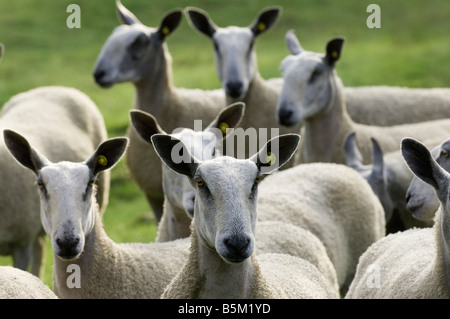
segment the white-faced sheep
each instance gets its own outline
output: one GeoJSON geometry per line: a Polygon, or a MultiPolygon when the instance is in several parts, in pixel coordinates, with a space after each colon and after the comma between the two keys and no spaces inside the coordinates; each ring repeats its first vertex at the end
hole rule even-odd
{"type": "MultiPolygon", "coordinates": [[[[193,127],[195,119],[201,119],[210,122],[226,104],[223,89],[208,90],[177,88],[172,83],[172,62],[165,40],[178,26],[182,17],[182,10],[175,10],[164,16],[158,28],[152,28],[144,25],[128,10],[118,0],[116,1],[118,16],[123,24],[115,29],[102,48],[97,60],[94,72],[94,76],[97,83],[104,88],[110,87],[116,83],[127,82],[133,82],[136,92],[135,108],[149,113],[156,117],[161,125],[169,132],[179,127],[193,127]]],[[[155,165],[159,160],[153,149],[144,142],[130,125],[127,133],[130,140],[130,144],[126,156],[126,163],[134,180],[145,195],[158,221],[162,214],[163,196],[161,165],[155,165]]]]}
{"type": "MultiPolygon", "coordinates": [[[[419,177],[414,176],[406,192],[406,207],[416,219],[427,221],[432,219],[440,204],[433,187],[423,181],[419,177]]],[[[450,140],[447,139],[431,150],[431,153],[436,162],[448,172],[450,172],[450,162],[449,158],[450,150],[450,140]]]]}
{"type": "Polygon", "coordinates": [[[255,242],[254,235],[257,224],[257,210],[256,206],[258,181],[261,174],[269,173],[275,165],[267,160],[268,151],[272,150],[271,143],[280,144],[278,157],[276,164],[281,165],[291,157],[299,142],[299,137],[295,135],[282,136],[271,140],[262,150],[249,160],[241,160],[226,156],[200,162],[192,156],[182,142],[168,135],[157,134],[152,136],[153,145],[163,161],[174,171],[187,176],[196,190],[195,203],[195,214],[192,222],[191,245],[188,260],[178,274],[167,287],[162,298],[338,298],[337,292],[315,266],[303,259],[289,255],[272,253],[257,255],[253,254],[255,242]],[[175,161],[172,155],[174,147],[178,148],[181,144],[182,153],[186,156],[185,161],[175,161]]]}
{"type": "Polygon", "coordinates": [[[405,199],[407,190],[413,178],[413,174],[407,166],[400,152],[396,151],[384,155],[376,139],[372,138],[373,152],[373,164],[363,164],[362,157],[355,142],[355,133],[351,133],[347,138],[344,146],[347,165],[355,170],[365,178],[380,201],[384,209],[386,221],[386,233],[391,233],[415,227],[429,227],[433,223],[429,221],[421,221],[413,217],[407,209],[405,199]]]}
{"type": "MultiPolygon", "coordinates": [[[[410,123],[422,122],[432,120],[450,117],[450,89],[446,88],[437,88],[427,89],[388,86],[363,86],[359,87],[343,87],[347,110],[351,118],[357,123],[381,126],[389,126],[410,123]]],[[[300,54],[303,50],[293,30],[289,30],[286,35],[286,42],[289,49],[294,55],[300,54]]]]}
{"type": "Polygon", "coordinates": [[[27,272],[14,267],[6,266],[0,266],[0,299],[57,299],[57,297],[48,286],[47,286],[37,277],[27,272]]]}
{"type": "MultiPolygon", "coordinates": [[[[76,161],[90,154],[101,141],[107,138],[107,133],[102,115],[92,100],[83,93],[73,88],[55,87],[36,88],[16,95],[4,104],[0,117],[0,129],[13,129],[23,135],[46,154],[52,161],[58,161],[64,158],[76,161]]],[[[45,234],[42,228],[39,212],[39,198],[33,183],[35,179],[32,173],[24,170],[10,155],[2,139],[0,143],[0,154],[2,166],[0,173],[1,182],[0,191],[0,255],[13,255],[13,266],[25,270],[31,265],[31,272],[37,276],[41,276],[41,267],[45,245],[45,234]]],[[[109,172],[104,172],[97,182],[98,188],[98,199],[102,212],[107,205],[109,192],[109,172]]]]}
{"type": "Polygon", "coordinates": [[[328,42],[325,55],[304,50],[299,46],[291,49],[293,55],[286,57],[281,64],[283,75],[285,79],[277,107],[277,113],[280,123],[284,125],[294,125],[303,121],[303,141],[301,150],[300,162],[306,163],[313,162],[326,162],[345,163],[344,142],[349,133],[355,132],[357,144],[365,160],[369,159],[372,152],[370,138],[375,137],[384,153],[399,150],[400,140],[406,136],[420,139],[427,143],[429,139],[444,138],[450,134],[450,119],[439,120],[385,127],[359,124],[353,121],[347,112],[344,92],[342,83],[335,70],[335,64],[339,60],[344,40],[340,38],[335,38],[328,42]]]}
{"type": "Polygon", "coordinates": [[[449,298],[450,278],[450,249],[450,215],[449,196],[450,174],[443,169],[433,158],[426,146],[414,139],[406,138],[402,142],[401,150],[406,162],[414,174],[433,187],[439,199],[441,205],[435,217],[435,223],[432,228],[412,229],[389,235],[374,244],[361,256],[356,275],[345,298],[400,298],[404,299],[449,298]]]}
{"type": "MultiPolygon", "coordinates": [[[[299,131],[299,127],[293,128],[288,128],[280,126],[274,115],[276,105],[281,88],[282,79],[264,80],[258,70],[256,55],[254,48],[256,38],[274,26],[281,11],[281,7],[273,7],[262,10],[251,24],[247,27],[230,26],[222,28],[217,26],[203,10],[188,6],[186,13],[193,28],[210,38],[214,45],[215,51],[216,68],[218,76],[226,93],[227,103],[241,101],[246,104],[246,114],[240,124],[243,130],[249,134],[255,129],[278,129],[278,134],[282,134],[299,131]]],[[[239,158],[245,158],[256,153],[257,149],[250,148],[243,153],[235,155],[239,158]]],[[[261,140],[255,132],[257,141],[261,140]]],[[[288,163],[285,168],[293,164],[288,163]]]]}
{"type": "MultiPolygon", "coordinates": [[[[256,254],[272,252],[285,253],[304,258],[316,266],[333,285],[337,287],[336,271],[328,256],[325,248],[318,238],[307,230],[285,223],[274,221],[259,222],[256,234],[256,254]]],[[[188,237],[190,233],[190,226],[194,213],[195,190],[186,176],[177,173],[163,163],[163,183],[165,196],[163,216],[158,226],[156,241],[165,241],[188,237]]],[[[234,127],[239,121],[243,113],[243,103],[236,103],[223,110],[218,116],[204,131],[195,132],[187,128],[170,136],[179,139],[195,158],[202,161],[222,155],[219,150],[215,148],[216,144],[225,137],[225,132],[218,129],[225,122],[227,127],[234,127]]],[[[136,110],[130,112],[131,121],[142,138],[151,144],[151,137],[155,134],[166,134],[160,127],[155,119],[150,114],[136,110]]]]}
{"type": "Polygon", "coordinates": [[[161,243],[115,243],[106,235],[94,196],[95,190],[93,184],[99,173],[112,167],[119,161],[125,151],[128,140],[124,138],[112,138],[101,143],[93,153],[82,162],[72,162],[64,161],[52,163],[36,149],[31,146],[25,138],[13,131],[4,130],[4,139],[13,157],[37,176],[36,182],[41,204],[41,220],[46,233],[50,237],[54,256],[54,278],[53,289],[59,298],[159,298],[164,288],[184,263],[187,257],[189,241],[183,240],[161,243]]]}
{"type": "MultiPolygon", "coordinates": [[[[162,170],[164,197],[163,214],[159,224],[156,239],[157,242],[162,242],[189,237],[191,220],[193,215],[195,191],[186,177],[175,172],[162,163],[162,170]]],[[[170,135],[180,140],[198,160],[203,160],[210,159],[222,153],[221,147],[222,141],[232,129],[238,125],[244,113],[244,104],[239,102],[231,105],[223,109],[211,123],[202,131],[195,131],[189,128],[181,128],[170,135]]],[[[151,143],[151,136],[155,134],[166,134],[152,115],[139,110],[134,110],[130,112],[130,118],[136,132],[149,144],[151,143]]],[[[150,144],[146,146],[149,147],[153,148],[150,144]]]]}

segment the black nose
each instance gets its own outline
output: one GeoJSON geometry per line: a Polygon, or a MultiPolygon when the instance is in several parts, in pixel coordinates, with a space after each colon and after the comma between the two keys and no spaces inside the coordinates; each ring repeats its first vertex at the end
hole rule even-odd
{"type": "Polygon", "coordinates": [[[61,258],[67,259],[71,259],[75,257],[79,254],[80,250],[79,251],[78,245],[80,240],[79,237],[67,237],[63,238],[56,238],[56,245],[57,243],[59,249],[58,254],[61,258]]]}
{"type": "Polygon", "coordinates": [[[223,242],[228,252],[226,258],[232,261],[236,262],[240,262],[244,260],[250,256],[252,252],[250,245],[251,241],[249,237],[245,236],[234,236],[223,239],[223,242]]]}
{"type": "Polygon", "coordinates": [[[281,108],[278,112],[278,120],[281,125],[290,126],[294,124],[293,121],[293,111],[289,109],[285,108],[281,108]]]}
{"type": "Polygon", "coordinates": [[[227,82],[225,87],[227,95],[231,96],[233,98],[237,98],[241,96],[243,92],[243,83],[240,81],[229,81],[231,82],[227,82]]]}
{"type": "Polygon", "coordinates": [[[96,70],[94,73],[94,77],[96,82],[100,84],[102,82],[102,78],[105,76],[106,72],[102,70],[96,70]]]}

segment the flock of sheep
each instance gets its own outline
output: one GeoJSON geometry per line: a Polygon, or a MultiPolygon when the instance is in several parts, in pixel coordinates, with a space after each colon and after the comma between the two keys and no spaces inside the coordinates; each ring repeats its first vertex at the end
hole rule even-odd
{"type": "Polygon", "coordinates": [[[14,267],[0,266],[0,298],[408,298],[448,298],[450,290],[450,148],[450,89],[414,89],[382,86],[345,88],[335,69],[343,52],[344,38],[335,38],[326,43],[324,54],[304,50],[292,29],[286,35],[286,44],[291,53],[281,64],[283,78],[264,80],[258,72],[254,43],[258,37],[275,25],[280,13],[279,7],[265,8],[248,27],[218,27],[203,10],[191,7],[166,14],[156,28],[144,26],[132,13],[116,0],[118,16],[122,23],[110,35],[99,54],[93,76],[99,85],[106,88],[121,82],[132,82],[136,89],[135,109],[130,112],[130,125],[126,137],[108,138],[102,114],[88,96],[71,87],[40,87],[14,96],[1,108],[0,121],[3,135],[0,141],[0,156],[2,161],[0,193],[0,254],[13,256],[14,267]],[[134,180],[145,195],[158,221],[157,241],[150,243],[114,243],[103,229],[102,218],[108,203],[110,171],[123,156],[134,180]],[[184,89],[173,86],[171,58],[165,40],[178,26],[184,14],[192,27],[213,42],[217,73],[224,89],[217,90],[184,89]],[[279,128],[279,135],[258,143],[260,149],[241,158],[228,156],[224,146],[238,128],[279,128]],[[50,238],[54,254],[53,291],[39,280],[46,236],[50,238]],[[194,121],[200,119],[209,123],[203,130],[192,130],[194,121]],[[73,287],[74,273],[68,269],[79,270],[73,287]]]}

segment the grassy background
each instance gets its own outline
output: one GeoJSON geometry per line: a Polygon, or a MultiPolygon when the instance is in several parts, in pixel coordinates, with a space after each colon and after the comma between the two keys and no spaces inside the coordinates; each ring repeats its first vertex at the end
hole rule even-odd
{"type": "MultiPolygon", "coordinates": [[[[343,36],[347,39],[342,58],[337,67],[344,84],[348,86],[371,85],[392,85],[416,87],[450,87],[450,69],[448,62],[450,51],[450,2],[446,0],[348,0],[344,1],[322,0],[284,0],[280,1],[256,0],[189,0],[122,0],[123,4],[131,10],[145,24],[154,27],[158,26],[164,14],[174,8],[195,6],[206,10],[218,26],[236,25],[241,26],[249,25],[260,10],[266,6],[279,5],[284,9],[276,26],[257,40],[256,45],[260,73],[266,78],[280,76],[279,63],[289,53],[285,45],[284,36],[287,30],[295,29],[303,47],[308,50],[323,52],[327,41],[334,36],[343,36]],[[381,8],[381,29],[369,29],[366,25],[366,8],[371,3],[377,3],[381,8]]],[[[104,116],[110,137],[124,135],[129,122],[128,113],[134,102],[134,87],[129,83],[117,85],[107,90],[98,87],[93,80],[92,73],[97,56],[104,42],[118,22],[116,17],[114,0],[19,0],[0,2],[0,42],[5,43],[6,51],[0,66],[0,106],[14,94],[39,86],[52,85],[63,85],[77,88],[86,93],[96,102],[104,116]],[[69,29],[66,25],[67,14],[66,9],[71,2],[81,6],[81,29],[69,29]]],[[[155,222],[144,197],[131,180],[123,161],[112,172],[110,203],[104,218],[105,228],[110,237],[117,242],[146,242],[154,240],[156,228],[155,222]]],[[[174,82],[176,86],[210,89],[220,87],[215,71],[212,47],[208,39],[192,30],[184,18],[178,29],[166,40],[173,59],[174,82]]],[[[44,277],[44,282],[51,286],[53,256],[47,239],[47,258],[44,277]]],[[[0,257],[0,265],[11,265],[11,257],[0,257]]]]}

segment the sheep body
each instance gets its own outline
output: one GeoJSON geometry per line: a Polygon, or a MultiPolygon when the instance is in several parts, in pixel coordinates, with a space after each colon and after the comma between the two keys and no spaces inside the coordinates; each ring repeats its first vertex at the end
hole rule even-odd
{"type": "MultiPolygon", "coordinates": [[[[106,88],[120,82],[132,82],[135,87],[136,97],[134,105],[136,109],[142,110],[155,116],[167,132],[172,132],[175,128],[184,127],[194,128],[194,120],[201,119],[209,123],[226,104],[223,89],[209,90],[179,88],[174,86],[172,80],[172,59],[164,39],[175,30],[181,20],[182,14],[180,10],[173,11],[164,16],[159,28],[151,28],[144,25],[127,9],[120,2],[116,1],[118,15],[123,25],[116,28],[107,40],[98,57],[94,72],[95,79],[99,85],[106,88]],[[141,57],[134,63],[130,63],[132,56],[137,54],[141,57]],[[129,47],[134,40],[137,43],[132,51],[129,47]],[[123,67],[124,63],[128,63],[125,72],[123,67]],[[170,32],[163,33],[164,28],[170,32]]],[[[159,162],[156,153],[139,136],[131,124],[127,131],[130,143],[125,159],[131,175],[133,179],[144,193],[158,221],[161,220],[164,197],[161,166],[154,164],[159,162]]]]}
{"type": "Polygon", "coordinates": [[[442,265],[437,262],[438,256],[433,252],[437,251],[435,235],[436,230],[434,228],[411,229],[386,236],[374,244],[361,257],[355,277],[345,297],[347,299],[366,299],[384,298],[389,299],[398,298],[403,299],[450,298],[445,285],[435,284],[446,282],[446,275],[442,265]]]}
{"type": "Polygon", "coordinates": [[[336,271],[338,281],[341,291],[345,291],[354,275],[359,256],[373,243],[385,235],[385,222],[383,208],[366,181],[354,170],[343,165],[330,163],[312,163],[299,165],[267,177],[260,183],[258,198],[258,221],[276,220],[292,224],[307,229],[323,243],[336,271]]]}
{"type": "MultiPolygon", "coordinates": [[[[66,158],[75,161],[81,160],[95,149],[95,145],[106,138],[107,134],[102,115],[92,100],[81,92],[73,88],[53,86],[37,88],[18,94],[5,103],[2,109],[0,120],[0,129],[12,129],[19,132],[48,154],[50,160],[57,161],[66,158]]],[[[39,215],[39,199],[33,184],[34,180],[33,173],[23,170],[11,156],[2,140],[0,144],[0,153],[2,165],[0,176],[4,182],[0,187],[1,191],[0,205],[1,209],[0,218],[0,254],[13,254],[14,266],[26,270],[33,255],[31,273],[40,276],[45,239],[39,215]]],[[[105,172],[98,181],[98,198],[102,211],[108,202],[109,186],[109,173],[105,172]]]]}
{"type": "Polygon", "coordinates": [[[256,244],[255,255],[264,255],[270,253],[280,253],[302,258],[316,267],[329,282],[336,291],[339,291],[336,271],[333,264],[330,259],[326,249],[322,242],[314,234],[308,230],[294,225],[290,223],[286,223],[277,221],[259,221],[256,228],[255,239],[256,244]]]}
{"type": "Polygon", "coordinates": [[[351,118],[358,123],[379,126],[388,126],[436,120],[444,118],[450,118],[450,88],[416,88],[389,86],[362,86],[360,87],[345,87],[344,91],[348,112],[351,118]]]}
{"type": "Polygon", "coordinates": [[[0,299],[57,299],[57,296],[52,292],[50,288],[43,283],[39,278],[29,273],[14,267],[6,266],[0,266],[0,299]]]}

